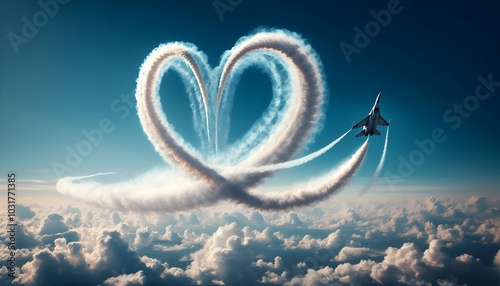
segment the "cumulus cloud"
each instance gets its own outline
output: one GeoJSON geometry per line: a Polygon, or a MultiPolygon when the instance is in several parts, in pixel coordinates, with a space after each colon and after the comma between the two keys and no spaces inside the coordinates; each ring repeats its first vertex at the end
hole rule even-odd
{"type": "Polygon", "coordinates": [[[52,213],[47,216],[43,221],[39,231],[39,235],[41,235],[41,241],[45,244],[53,244],[56,238],[64,238],[68,241],[78,241],[79,239],[78,233],[69,229],[67,225],[64,222],[64,218],[60,215],[56,213],[52,213]]]}
{"type": "Polygon", "coordinates": [[[446,260],[446,255],[441,252],[442,244],[440,240],[435,239],[430,242],[429,247],[424,253],[423,260],[426,264],[435,267],[443,267],[446,260]]]}
{"type": "Polygon", "coordinates": [[[283,284],[287,281],[286,276],[287,276],[287,272],[282,272],[281,275],[279,275],[273,272],[269,271],[267,271],[264,275],[259,282],[265,284],[283,284]]]}
{"type": "Polygon", "coordinates": [[[496,268],[497,271],[500,272],[500,249],[499,249],[495,257],[494,258],[493,264],[496,268]]]}
{"type": "MultiPolygon", "coordinates": [[[[363,201],[333,201],[309,209],[295,210],[291,212],[261,212],[244,208],[228,209],[224,207],[190,213],[147,215],[132,213],[119,213],[87,207],[58,207],[25,206],[36,214],[25,217],[17,227],[19,247],[16,253],[19,276],[14,283],[26,285],[78,285],[80,280],[90,285],[195,285],[199,284],[252,285],[261,284],[284,285],[363,285],[376,284],[490,285],[500,278],[500,252],[496,241],[499,227],[498,216],[498,201],[476,197],[459,201],[434,197],[426,199],[405,200],[404,206],[393,202],[363,201]],[[73,238],[67,236],[72,233],[77,235],[73,238]]],[[[5,261],[7,252],[1,251],[0,283],[11,283],[5,261]]]]}
{"type": "MultiPolygon", "coordinates": [[[[22,223],[18,223],[16,227],[15,237],[16,241],[15,240],[17,249],[28,249],[32,248],[39,247],[43,244],[42,243],[39,239],[37,239],[35,235],[28,230],[26,228],[24,224],[22,223]]],[[[8,237],[6,237],[4,242],[8,243],[8,237]]]]}
{"type": "Polygon", "coordinates": [[[464,233],[460,225],[456,225],[452,227],[447,227],[443,225],[438,225],[437,230],[436,236],[439,240],[443,241],[460,242],[463,240],[463,235],[464,233]]]}
{"type": "Polygon", "coordinates": [[[422,257],[422,254],[413,243],[404,243],[402,247],[400,248],[389,247],[386,251],[386,255],[381,263],[375,265],[372,269],[371,277],[375,279],[378,282],[384,284],[397,282],[410,283],[423,273],[423,269],[421,261],[422,257]]]}
{"type": "Polygon", "coordinates": [[[250,244],[245,241],[243,232],[235,222],[219,228],[210,239],[208,239],[203,248],[195,253],[191,254],[192,262],[186,272],[189,276],[194,278],[198,283],[209,284],[216,280],[221,280],[228,285],[234,285],[239,284],[243,281],[248,281],[248,283],[255,284],[258,278],[252,270],[252,256],[250,252],[250,244]]]}
{"type": "Polygon", "coordinates": [[[284,242],[276,235],[280,235],[277,233],[273,233],[271,229],[267,226],[261,233],[257,230],[251,230],[250,227],[244,227],[243,230],[245,237],[261,244],[270,245],[280,245],[284,242]]]}
{"type": "Polygon", "coordinates": [[[365,247],[352,247],[346,246],[341,249],[338,255],[334,258],[335,260],[340,262],[345,261],[362,256],[370,255],[372,251],[369,248],[365,247]]]}
{"type": "Polygon", "coordinates": [[[489,209],[488,203],[486,198],[481,196],[474,196],[470,198],[464,203],[464,211],[467,213],[476,213],[488,211],[489,209]]]}
{"type": "Polygon", "coordinates": [[[283,268],[283,262],[281,257],[277,256],[276,258],[275,256],[274,262],[264,262],[263,259],[259,259],[255,264],[255,266],[263,268],[274,269],[279,269],[283,268]]]}
{"type": "Polygon", "coordinates": [[[156,241],[160,238],[160,236],[157,231],[152,230],[149,226],[145,226],[145,227],[138,228],[136,231],[136,235],[134,241],[134,246],[138,248],[149,248],[153,246],[156,241]]]}
{"type": "Polygon", "coordinates": [[[464,263],[468,263],[479,262],[479,260],[474,258],[474,257],[468,254],[463,254],[455,258],[458,261],[464,263]]]}
{"type": "Polygon", "coordinates": [[[334,269],[328,267],[317,270],[308,269],[307,274],[303,277],[296,277],[292,279],[288,285],[302,285],[306,286],[323,285],[331,285],[334,280],[334,269]]]}
{"type": "Polygon", "coordinates": [[[67,244],[65,238],[59,238],[55,240],[55,247],[53,251],[46,248],[36,252],[33,256],[33,260],[25,264],[22,268],[23,273],[13,281],[26,285],[66,285],[77,284],[85,278],[90,284],[93,280],[83,256],[80,244],[75,242],[67,244]]]}
{"type": "Polygon", "coordinates": [[[175,231],[173,226],[171,225],[170,225],[165,228],[165,233],[161,238],[167,242],[174,244],[180,244],[182,241],[182,237],[175,231]]]}
{"type": "Polygon", "coordinates": [[[142,270],[134,274],[124,274],[116,277],[112,277],[105,280],[103,284],[105,286],[137,286],[144,285],[145,279],[145,277],[142,270]]]}
{"type": "Polygon", "coordinates": [[[339,247],[344,240],[341,230],[336,230],[328,235],[326,238],[322,239],[315,238],[311,235],[307,234],[301,239],[298,241],[294,238],[285,239],[284,245],[288,248],[295,248],[310,249],[317,248],[315,249],[325,248],[329,249],[339,247]]]}
{"type": "Polygon", "coordinates": [[[81,242],[75,242],[67,243],[64,238],[57,238],[54,242],[55,246],[53,250],[46,248],[37,251],[33,256],[33,260],[22,266],[22,273],[13,281],[25,285],[81,285],[83,280],[85,285],[97,285],[103,283],[107,285],[143,285],[145,277],[148,273],[150,282],[160,281],[167,265],[157,264],[147,258],[141,259],[136,252],[129,247],[128,243],[123,240],[117,231],[104,231],[99,234],[94,248],[90,250],[85,248],[81,242]],[[160,268],[161,273],[154,274],[160,268]]]}
{"type": "Polygon", "coordinates": [[[353,285],[360,285],[367,284],[373,281],[370,276],[372,269],[376,262],[369,260],[362,260],[357,264],[353,265],[348,263],[341,264],[335,268],[334,274],[336,279],[340,282],[353,285]]]}
{"type": "Polygon", "coordinates": [[[39,232],[40,235],[48,235],[62,233],[68,231],[68,227],[64,224],[62,216],[56,213],[51,213],[53,214],[48,215],[44,221],[39,232]]]}
{"type": "Polygon", "coordinates": [[[35,216],[35,212],[28,206],[23,204],[18,204],[16,207],[16,215],[19,219],[23,220],[26,219],[30,219],[34,217],[35,216]]]}

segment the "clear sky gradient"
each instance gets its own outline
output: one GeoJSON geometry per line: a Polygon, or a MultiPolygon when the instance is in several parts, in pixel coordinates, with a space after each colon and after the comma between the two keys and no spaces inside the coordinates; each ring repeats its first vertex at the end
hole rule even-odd
{"type": "MultiPolygon", "coordinates": [[[[312,151],[321,148],[345,132],[353,122],[364,118],[372,106],[378,92],[382,89],[381,114],[386,120],[392,119],[386,165],[374,190],[390,190],[385,177],[395,175],[405,178],[391,178],[397,189],[416,192],[455,191],[494,192],[499,182],[500,139],[497,120],[500,104],[500,45],[499,24],[500,4],[493,1],[465,1],[470,4],[449,2],[391,1],[233,1],[236,5],[222,13],[216,1],[73,1],[50,8],[54,15],[48,15],[36,1],[2,1],[0,5],[0,173],[15,172],[33,189],[54,190],[58,176],[53,169],[54,161],[66,165],[67,147],[74,149],[86,137],[82,132],[98,128],[103,120],[107,131],[98,145],[63,177],[114,171],[131,176],[164,164],[142,131],[135,109],[134,90],[139,67],[151,50],[160,44],[173,41],[191,42],[206,53],[212,67],[217,66],[222,53],[231,48],[238,39],[261,27],[282,28],[301,34],[321,57],[329,90],[329,102],[323,129],[308,150],[312,151]],[[441,141],[419,163],[417,140],[429,139],[438,130],[441,141]],[[358,31],[375,27],[369,41],[356,46],[355,37],[358,31]],[[372,24],[380,10],[387,10],[388,6],[394,12],[384,25],[372,24]],[[401,159],[408,160],[414,171],[401,172],[401,159]],[[36,32],[26,27],[26,21],[40,24],[36,32]],[[357,51],[347,56],[341,47],[348,45],[357,51]]],[[[230,135],[230,141],[237,140],[265,110],[272,96],[269,79],[257,69],[248,69],[242,78],[235,97],[230,135]]],[[[200,145],[194,131],[189,103],[182,83],[176,74],[169,74],[162,81],[162,103],[176,130],[195,146],[200,145]]],[[[305,180],[328,170],[350,155],[363,141],[352,134],[322,157],[307,165],[278,174],[275,182],[305,180]]],[[[366,161],[351,185],[360,186],[372,175],[379,161],[385,137],[372,137],[366,161]]],[[[384,136],[387,128],[378,127],[384,136]]]]}

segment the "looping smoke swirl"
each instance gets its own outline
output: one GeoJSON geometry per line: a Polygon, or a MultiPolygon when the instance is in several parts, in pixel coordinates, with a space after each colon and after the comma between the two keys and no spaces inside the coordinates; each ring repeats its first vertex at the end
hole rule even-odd
{"type": "Polygon", "coordinates": [[[89,179],[93,176],[63,178],[57,184],[57,189],[60,193],[100,206],[121,210],[172,212],[216,203],[221,200],[228,200],[255,208],[270,210],[278,210],[307,205],[324,199],[337,192],[348,183],[362,164],[368,148],[368,140],[349,158],[337,168],[305,184],[287,187],[291,191],[271,194],[267,191],[258,190],[264,179],[281,169],[297,166],[309,161],[325,152],[346,136],[348,132],[321,150],[301,158],[289,161],[304,149],[321,127],[323,118],[327,91],[321,64],[319,58],[310,46],[297,34],[282,30],[270,30],[260,32],[240,39],[232,49],[225,52],[218,67],[211,69],[204,54],[196,49],[195,45],[177,42],[161,45],[152,51],[142,64],[137,81],[136,95],[138,115],[144,131],[156,150],[168,164],[177,168],[166,170],[154,170],[126,182],[103,184],[89,179]],[[231,105],[240,74],[250,66],[258,66],[269,75],[273,86],[273,100],[261,119],[257,121],[246,135],[234,145],[228,147],[227,138],[231,105]],[[167,70],[175,71],[183,78],[191,101],[196,132],[203,143],[201,150],[196,150],[184,141],[169,122],[161,107],[159,89],[162,77],[167,70]]]}

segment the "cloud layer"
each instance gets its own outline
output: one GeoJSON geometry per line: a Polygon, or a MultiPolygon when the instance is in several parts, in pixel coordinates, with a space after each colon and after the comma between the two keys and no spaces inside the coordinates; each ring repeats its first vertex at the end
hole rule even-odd
{"type": "MultiPolygon", "coordinates": [[[[21,219],[23,238],[31,243],[19,244],[16,252],[18,277],[14,280],[8,277],[5,261],[0,263],[0,283],[19,285],[156,285],[161,284],[190,285],[209,284],[232,285],[358,285],[362,284],[385,285],[431,284],[436,285],[493,285],[500,277],[500,203],[499,199],[474,196],[463,200],[432,197],[399,201],[359,200],[345,200],[341,202],[327,202],[313,208],[306,208],[293,212],[263,212],[242,208],[228,212],[226,206],[214,207],[190,213],[143,215],[135,213],[117,212],[87,206],[61,207],[34,205],[22,207],[32,215],[21,219]]],[[[2,251],[2,261],[6,260],[6,251],[2,251]]]]}

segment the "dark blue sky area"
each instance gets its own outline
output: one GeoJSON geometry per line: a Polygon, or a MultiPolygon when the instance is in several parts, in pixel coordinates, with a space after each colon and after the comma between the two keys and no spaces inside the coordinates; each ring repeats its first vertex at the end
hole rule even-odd
{"type": "MultiPolygon", "coordinates": [[[[329,143],[368,113],[378,92],[382,90],[381,113],[387,120],[392,119],[388,154],[384,170],[398,176],[408,175],[402,184],[426,185],[430,184],[475,186],[478,191],[494,188],[497,182],[500,139],[497,117],[500,106],[499,24],[500,4],[494,1],[365,1],[201,1],[77,1],[50,6],[53,16],[48,15],[36,1],[25,2],[11,0],[0,3],[0,152],[2,172],[14,170],[27,177],[49,180],[57,177],[52,168],[54,162],[64,163],[68,145],[73,148],[83,139],[82,130],[96,129],[103,118],[110,118],[114,128],[68,175],[82,175],[108,171],[142,172],[162,163],[143,133],[135,112],[120,95],[129,95],[132,100],[138,69],[149,52],[161,43],[172,41],[191,42],[206,53],[212,66],[218,65],[220,55],[242,37],[261,27],[282,28],[299,33],[310,43],[322,60],[329,89],[329,101],[324,128],[309,150],[315,150],[329,143]],[[441,128],[447,139],[422,158],[413,150],[419,150],[414,141],[430,138],[435,128],[441,128]],[[388,8],[393,12],[384,25],[374,24],[374,13],[385,16],[388,8]],[[31,23],[38,21],[38,31],[23,31],[24,18],[31,23]],[[401,173],[401,159],[409,161],[415,170],[401,173]],[[371,36],[355,41],[357,27],[371,36]],[[214,2],[222,10],[222,3],[233,3],[229,10],[217,12],[214,2]],[[348,56],[341,46],[356,51],[348,56]],[[491,82],[485,85],[479,76],[491,82]]],[[[230,140],[238,139],[264,111],[272,96],[269,80],[256,69],[250,69],[244,74],[235,98],[230,140]]],[[[163,99],[167,111],[177,130],[197,147],[188,101],[182,94],[183,87],[176,75],[163,79],[180,96],[163,99]]],[[[308,177],[336,165],[363,142],[351,133],[347,139],[313,164],[286,173],[308,177]]],[[[384,136],[371,139],[368,157],[359,175],[361,179],[370,177],[379,161],[384,136]]]]}

